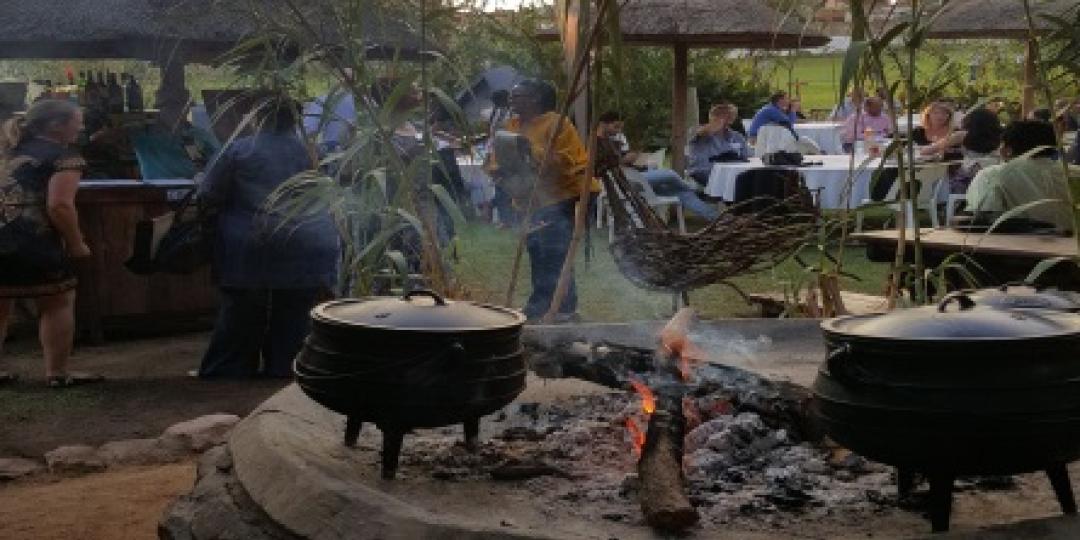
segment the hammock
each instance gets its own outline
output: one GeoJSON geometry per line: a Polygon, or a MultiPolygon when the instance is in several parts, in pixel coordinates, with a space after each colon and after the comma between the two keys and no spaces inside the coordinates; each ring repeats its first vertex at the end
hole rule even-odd
{"type": "Polygon", "coordinates": [[[607,192],[615,228],[611,252],[620,272],[635,285],[644,289],[680,293],[715,284],[732,285],[726,281],[736,276],[772,268],[790,256],[816,229],[817,211],[797,172],[793,171],[792,184],[784,193],[794,193],[781,200],[770,197],[760,197],[726,208],[716,220],[697,232],[684,234],[668,228],[623,173],[617,159],[598,160],[600,176],[607,192]]]}

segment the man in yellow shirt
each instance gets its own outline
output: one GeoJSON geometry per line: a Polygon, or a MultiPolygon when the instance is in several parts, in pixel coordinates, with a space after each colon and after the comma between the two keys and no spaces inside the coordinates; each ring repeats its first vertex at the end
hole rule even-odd
{"type": "MultiPolygon", "coordinates": [[[[530,231],[526,239],[526,245],[530,259],[532,292],[523,310],[528,319],[538,319],[546,314],[552,302],[561,269],[568,252],[573,232],[575,208],[586,181],[594,193],[598,190],[588,172],[588,158],[587,151],[571,122],[564,119],[560,127],[560,115],[555,113],[556,93],[552,85],[544,81],[531,79],[523,81],[513,88],[510,95],[510,107],[515,116],[507,123],[506,130],[521,134],[529,141],[531,157],[539,173],[536,182],[536,196],[530,221],[526,226],[530,231]],[[544,164],[547,147],[553,133],[557,133],[550,159],[544,164]]],[[[572,280],[566,298],[562,301],[557,319],[562,322],[576,319],[577,300],[576,283],[572,280]]],[[[519,192],[515,205],[523,209],[529,204],[519,192]]],[[[498,181],[499,174],[497,168],[492,172],[498,181]]]]}

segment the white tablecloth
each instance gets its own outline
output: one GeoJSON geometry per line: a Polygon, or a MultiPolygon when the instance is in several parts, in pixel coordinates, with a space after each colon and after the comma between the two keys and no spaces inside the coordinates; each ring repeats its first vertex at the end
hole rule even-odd
{"type": "MultiPolygon", "coordinates": [[[[813,191],[820,190],[820,207],[826,209],[838,209],[843,207],[845,187],[848,178],[849,156],[843,155],[806,156],[806,161],[823,162],[822,166],[803,167],[799,169],[806,181],[807,187],[813,191]]],[[[722,198],[727,201],[734,201],[736,179],[739,174],[748,170],[765,166],[759,158],[752,158],[749,162],[723,163],[714,163],[705,192],[710,196],[722,198]]],[[[880,159],[870,160],[863,169],[859,168],[863,158],[857,158],[855,179],[851,189],[850,208],[856,207],[865,199],[870,199],[870,182],[874,172],[880,164],[880,159]]]]}
{"type": "Polygon", "coordinates": [[[805,137],[814,141],[824,154],[842,154],[842,146],[841,134],[843,122],[810,122],[808,123],[799,123],[795,125],[795,131],[801,137],[805,137]]]}
{"type": "Polygon", "coordinates": [[[483,164],[480,160],[475,160],[469,157],[459,157],[456,161],[461,172],[464,183],[470,194],[470,199],[474,206],[490,202],[494,197],[495,192],[493,183],[491,179],[483,169],[483,164]]]}

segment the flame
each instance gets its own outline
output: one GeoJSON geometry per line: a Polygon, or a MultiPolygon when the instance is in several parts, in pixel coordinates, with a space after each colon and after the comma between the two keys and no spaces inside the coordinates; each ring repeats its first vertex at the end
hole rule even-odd
{"type": "Polygon", "coordinates": [[[626,427],[629,434],[635,456],[640,456],[644,445],[646,436],[636,421],[633,417],[628,417],[625,422],[626,427]]]}
{"type": "Polygon", "coordinates": [[[656,401],[654,393],[643,383],[635,379],[630,379],[630,384],[634,390],[636,392],[641,396],[642,402],[642,409],[645,414],[650,415],[654,413],[656,409],[656,401]]]}

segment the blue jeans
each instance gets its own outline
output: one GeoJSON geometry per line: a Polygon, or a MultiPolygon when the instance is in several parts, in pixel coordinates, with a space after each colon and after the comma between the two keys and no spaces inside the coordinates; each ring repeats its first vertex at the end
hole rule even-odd
{"type": "Polygon", "coordinates": [[[680,201],[683,207],[710,221],[716,219],[719,215],[718,209],[699,198],[695,192],[684,183],[677,173],[669,169],[654,169],[643,172],[643,176],[658,195],[665,196],[676,196],[680,201]]]}
{"type": "MultiPolygon", "coordinates": [[[[541,208],[533,213],[531,227],[539,227],[527,235],[526,242],[530,263],[532,292],[522,312],[529,318],[539,318],[546,314],[549,309],[555,293],[559,276],[570,246],[574,225],[575,198],[541,208]]],[[[577,294],[575,281],[572,274],[570,284],[567,294],[560,306],[560,313],[574,313],[577,308],[577,294]]]]}
{"type": "Polygon", "coordinates": [[[310,328],[310,310],[314,306],[318,293],[318,289],[256,289],[222,288],[220,309],[208,349],[203,357],[199,372],[199,377],[250,377],[259,373],[260,358],[263,365],[261,374],[273,377],[292,377],[292,360],[300,350],[310,328]]]}

